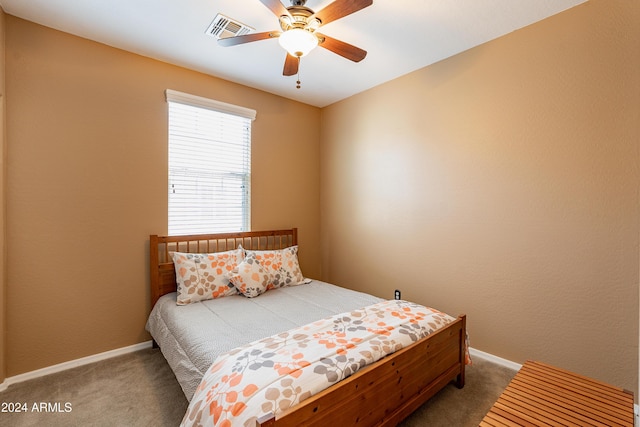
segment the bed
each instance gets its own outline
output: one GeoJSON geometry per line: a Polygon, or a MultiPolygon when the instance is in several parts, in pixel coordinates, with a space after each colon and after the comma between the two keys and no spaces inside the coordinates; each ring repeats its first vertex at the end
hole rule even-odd
{"type": "MultiPolygon", "coordinates": [[[[218,356],[268,337],[305,327],[318,320],[367,307],[383,305],[388,303],[374,296],[310,279],[264,292],[255,298],[233,295],[181,305],[175,303],[185,296],[177,293],[174,253],[203,254],[227,253],[240,248],[244,251],[275,251],[297,249],[297,229],[184,236],[150,236],[150,257],[151,311],[147,327],[175,374],[188,400],[192,400],[194,393],[202,392],[200,382],[218,356]]],[[[360,369],[340,381],[285,410],[266,412],[254,422],[259,427],[277,426],[338,425],[364,426],[395,425],[452,381],[460,388],[464,387],[466,358],[466,316],[460,315],[432,333],[360,369]]]]}

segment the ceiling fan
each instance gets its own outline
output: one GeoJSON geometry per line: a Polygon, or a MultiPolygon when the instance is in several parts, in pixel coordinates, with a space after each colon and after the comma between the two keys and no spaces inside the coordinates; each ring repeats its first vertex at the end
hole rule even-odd
{"type": "MultiPolygon", "coordinates": [[[[315,31],[322,26],[372,5],[373,0],[336,0],[321,10],[316,12],[305,6],[306,0],[291,0],[291,6],[286,7],[278,0],[259,0],[278,17],[282,31],[273,31],[249,34],[219,39],[218,43],[222,46],[232,46],[267,39],[278,38],[281,46],[287,51],[282,75],[291,76],[298,73],[300,58],[304,56],[317,46],[322,47],[354,62],[358,62],[365,58],[367,52],[355,46],[319,33],[315,31]]],[[[301,88],[299,79],[296,87],[301,88]]]]}

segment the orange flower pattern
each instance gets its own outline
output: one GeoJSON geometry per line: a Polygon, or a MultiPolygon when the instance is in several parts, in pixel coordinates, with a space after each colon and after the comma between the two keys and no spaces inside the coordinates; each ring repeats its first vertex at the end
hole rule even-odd
{"type": "Polygon", "coordinates": [[[228,275],[244,258],[244,251],[240,248],[235,250],[208,254],[186,253],[176,252],[172,253],[176,273],[177,291],[177,305],[185,305],[199,301],[218,298],[237,294],[237,290],[230,283],[228,275]]]}
{"type": "Polygon", "coordinates": [[[365,366],[417,341],[455,320],[450,316],[436,310],[402,300],[391,300],[381,302],[361,309],[337,315],[242,346],[218,357],[204,376],[193,397],[181,425],[186,426],[254,426],[258,418],[271,412],[277,414],[283,411],[356,372],[365,366]]]}
{"type": "Polygon", "coordinates": [[[249,252],[241,263],[237,267],[233,269],[229,276],[230,283],[243,295],[250,298],[256,297],[272,288],[273,284],[270,275],[257,260],[253,252],[249,252]]]}
{"type": "Polygon", "coordinates": [[[265,270],[270,276],[270,283],[267,290],[288,286],[299,285],[304,279],[299,264],[297,255],[298,251],[298,246],[293,246],[279,250],[269,250],[259,251],[247,250],[245,256],[253,255],[257,261],[265,270]]]}

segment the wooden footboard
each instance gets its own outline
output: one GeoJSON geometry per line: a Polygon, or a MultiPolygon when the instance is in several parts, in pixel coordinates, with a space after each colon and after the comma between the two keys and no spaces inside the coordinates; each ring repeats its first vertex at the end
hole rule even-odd
{"type": "Polygon", "coordinates": [[[413,412],[431,397],[453,380],[460,389],[464,386],[465,376],[465,364],[466,316],[461,314],[455,322],[424,339],[391,355],[386,357],[281,414],[277,418],[271,414],[258,421],[257,427],[337,426],[394,426],[413,412]]]}

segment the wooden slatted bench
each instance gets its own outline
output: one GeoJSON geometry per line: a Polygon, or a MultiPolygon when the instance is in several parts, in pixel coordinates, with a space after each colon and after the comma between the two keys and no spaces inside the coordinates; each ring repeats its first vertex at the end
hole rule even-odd
{"type": "Polygon", "coordinates": [[[519,426],[634,426],[634,397],[632,392],[625,390],[539,362],[527,361],[519,371],[479,425],[485,427],[519,426]]]}

